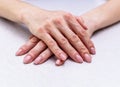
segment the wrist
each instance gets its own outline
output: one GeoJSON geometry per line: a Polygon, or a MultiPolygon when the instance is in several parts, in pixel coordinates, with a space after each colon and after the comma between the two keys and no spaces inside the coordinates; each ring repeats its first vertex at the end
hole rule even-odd
{"type": "Polygon", "coordinates": [[[19,18],[20,22],[26,25],[27,24],[29,19],[30,19],[31,14],[32,14],[36,11],[32,9],[36,7],[30,5],[30,4],[22,2],[24,3],[24,7],[20,9],[19,14],[19,18]]]}
{"type": "Polygon", "coordinates": [[[84,26],[85,24],[88,29],[88,33],[90,34],[91,37],[93,33],[98,30],[110,25],[119,21],[120,21],[120,12],[118,10],[120,6],[118,2],[116,1],[115,3],[114,0],[110,0],[112,1],[109,1],[106,3],[100,6],[99,6],[96,8],[86,13],[85,13],[81,16],[84,21],[84,26]]]}
{"type": "Polygon", "coordinates": [[[32,21],[36,20],[34,19],[39,17],[35,17],[38,16],[38,13],[40,18],[41,16],[41,20],[44,14],[45,15],[46,14],[46,10],[38,8],[39,7],[32,6],[28,6],[25,8],[21,9],[20,16],[20,21],[27,26],[28,26],[32,23],[34,22],[32,21]]]}
{"type": "Polygon", "coordinates": [[[100,6],[86,13],[85,13],[82,15],[81,16],[84,21],[84,26],[85,24],[88,29],[88,34],[89,32],[90,36],[92,36],[94,32],[98,30],[103,28],[104,27],[108,26],[110,24],[109,21],[109,17],[110,19],[109,15],[106,14],[106,11],[103,11],[107,9],[104,9],[104,5],[102,6],[100,6]]]}
{"type": "Polygon", "coordinates": [[[97,20],[95,20],[88,15],[86,14],[82,15],[81,16],[81,17],[83,20],[84,25],[87,27],[87,33],[89,34],[90,38],[97,29],[98,29],[98,25],[100,25],[95,21],[97,20]]]}

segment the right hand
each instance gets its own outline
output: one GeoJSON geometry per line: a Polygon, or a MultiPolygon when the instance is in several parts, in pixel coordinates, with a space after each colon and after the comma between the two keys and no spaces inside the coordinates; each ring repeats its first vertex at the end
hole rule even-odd
{"type": "MultiPolygon", "coordinates": [[[[26,26],[30,29],[31,33],[37,37],[44,42],[55,56],[59,59],[63,61],[65,61],[69,55],[74,61],[81,63],[82,63],[84,59],[87,62],[91,62],[91,57],[90,53],[93,53],[94,55],[95,49],[95,48],[87,33],[83,28],[72,14],[61,11],[50,11],[42,10],[42,11],[38,9],[31,9],[31,11],[29,11],[23,16],[23,20],[25,21],[26,26]]],[[[32,58],[32,55],[28,55],[26,56],[31,56],[32,58]]]]}

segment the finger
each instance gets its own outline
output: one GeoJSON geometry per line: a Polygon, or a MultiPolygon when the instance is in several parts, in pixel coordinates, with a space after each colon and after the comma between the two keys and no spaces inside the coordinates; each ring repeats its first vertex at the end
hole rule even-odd
{"type": "Polygon", "coordinates": [[[29,41],[19,48],[20,49],[16,52],[16,56],[20,56],[25,54],[33,48],[39,41],[39,39],[37,37],[33,36],[32,36],[29,41]]]}
{"type": "Polygon", "coordinates": [[[76,16],[76,19],[79,24],[84,28],[82,29],[88,30],[87,26],[85,25],[84,24],[84,19],[83,21],[82,17],[80,17],[76,16]]]}
{"type": "Polygon", "coordinates": [[[77,20],[75,19],[76,18],[71,15],[68,15],[65,17],[67,22],[68,22],[69,25],[72,29],[80,38],[88,49],[91,54],[95,54],[95,49],[94,45],[90,39],[89,35],[87,33],[83,28],[79,23],[80,23],[80,20],[78,24],[77,20]]]}
{"type": "Polygon", "coordinates": [[[58,59],[65,61],[67,58],[67,54],[62,50],[61,49],[56,42],[49,34],[45,33],[41,36],[41,38],[47,45],[50,49],[55,55],[58,59]]]}
{"type": "Polygon", "coordinates": [[[40,54],[34,61],[35,66],[36,65],[44,63],[44,62],[50,58],[50,56],[54,55],[53,54],[49,48],[48,48],[40,54]]]}
{"type": "MultiPolygon", "coordinates": [[[[72,45],[79,53],[86,62],[91,62],[91,57],[88,50],[84,45],[77,35],[71,30],[65,22],[56,21],[56,24],[57,26],[60,30],[66,37],[66,39],[67,37],[69,41],[72,45]]],[[[67,47],[66,44],[65,47],[67,47]]],[[[67,48],[68,49],[70,46],[67,48]]],[[[59,36],[60,38],[60,35],[59,36]]],[[[72,58],[73,58],[73,57],[72,56],[72,58]]]]}
{"type": "Polygon", "coordinates": [[[36,36],[32,35],[29,37],[29,40],[33,38],[34,37],[36,36]]]}
{"type": "Polygon", "coordinates": [[[57,59],[55,64],[58,66],[60,66],[64,64],[64,61],[57,59]]]}
{"type": "MultiPolygon", "coordinates": [[[[50,32],[50,33],[58,43],[63,50],[75,61],[81,63],[83,62],[83,60],[79,54],[76,50],[77,49],[74,49],[67,39],[61,34],[63,33],[60,33],[60,31],[54,27],[52,27],[52,32],[50,32]]],[[[51,30],[51,29],[50,28],[50,30],[51,30]]]]}
{"type": "Polygon", "coordinates": [[[39,41],[35,47],[31,49],[28,53],[24,58],[23,62],[26,64],[30,63],[43,51],[46,47],[47,46],[43,43],[45,42],[39,41]]]}

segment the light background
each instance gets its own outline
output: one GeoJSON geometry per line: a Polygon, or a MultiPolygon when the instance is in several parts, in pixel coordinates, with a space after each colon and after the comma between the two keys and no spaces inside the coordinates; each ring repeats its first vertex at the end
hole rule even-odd
{"type": "MultiPolygon", "coordinates": [[[[60,67],[56,67],[54,64],[54,59],[52,58],[50,59],[45,63],[41,65],[36,66],[32,64],[25,65],[22,63],[23,59],[23,57],[16,57],[15,54],[16,50],[23,44],[27,41],[30,34],[28,30],[24,27],[6,20],[2,19],[0,19],[0,87],[120,87],[120,37],[120,25],[119,23],[105,29],[96,33],[92,38],[92,39],[95,44],[97,51],[97,55],[93,56],[93,60],[91,64],[86,63],[80,64],[74,62],[69,60],[65,63],[65,65],[60,67]]],[[[99,5],[105,1],[101,0],[78,0],[74,1],[66,0],[27,0],[27,2],[29,2],[37,6],[48,9],[53,10],[63,10],[71,12],[76,15],[79,15],[99,5]]]]}

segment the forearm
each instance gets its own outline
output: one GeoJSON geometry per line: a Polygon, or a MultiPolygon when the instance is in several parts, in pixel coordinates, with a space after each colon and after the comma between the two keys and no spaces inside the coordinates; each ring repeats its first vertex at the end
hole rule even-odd
{"type": "Polygon", "coordinates": [[[20,11],[22,8],[20,4],[21,4],[19,0],[0,0],[0,17],[1,17],[11,20],[11,21],[20,22],[20,11]]]}
{"type": "Polygon", "coordinates": [[[33,10],[34,7],[35,9],[35,7],[31,5],[20,0],[0,0],[0,17],[2,17],[15,22],[20,23],[24,23],[23,16],[24,15],[28,13],[26,12],[33,10]]]}
{"type": "Polygon", "coordinates": [[[120,6],[120,0],[113,0],[109,1],[106,3],[88,12],[82,15],[82,17],[84,21],[85,24],[91,32],[91,34],[95,31],[107,26],[119,21],[120,21],[120,10],[119,12],[120,6]]]}

